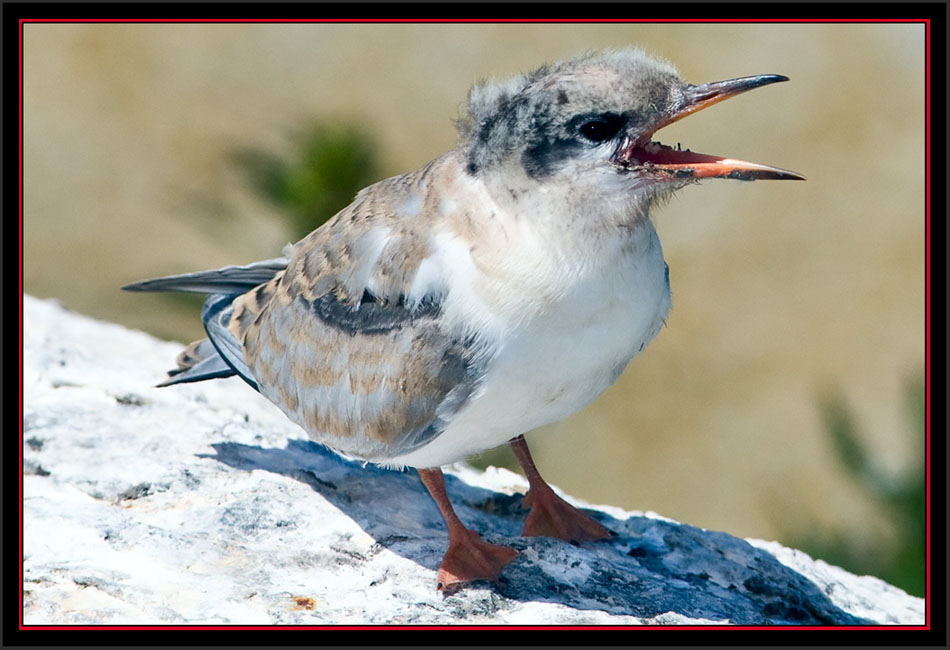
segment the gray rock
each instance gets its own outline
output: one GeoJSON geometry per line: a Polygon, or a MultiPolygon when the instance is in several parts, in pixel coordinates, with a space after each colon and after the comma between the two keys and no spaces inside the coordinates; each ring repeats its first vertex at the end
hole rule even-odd
{"type": "Polygon", "coordinates": [[[435,573],[447,543],[443,520],[415,473],[386,470],[344,459],[312,442],[269,403],[235,378],[162,389],[154,388],[182,346],[68,312],[54,302],[24,297],[24,525],[25,623],[30,624],[622,624],[825,624],[924,624],[924,602],[873,577],[858,577],[772,542],[739,539],[648,514],[582,505],[615,534],[609,541],[574,546],[551,538],[519,538],[524,478],[496,467],[482,473],[460,463],[447,470],[448,491],[462,519],[490,540],[511,545],[522,553],[504,570],[500,584],[477,583],[448,597],[435,591],[435,573]]]}

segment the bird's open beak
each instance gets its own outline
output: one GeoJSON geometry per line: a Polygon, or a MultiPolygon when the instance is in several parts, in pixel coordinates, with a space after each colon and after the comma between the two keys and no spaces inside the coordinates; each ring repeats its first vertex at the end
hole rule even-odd
{"type": "Polygon", "coordinates": [[[680,104],[670,114],[648,133],[636,141],[625,140],[615,153],[615,163],[625,170],[679,179],[728,178],[743,180],[772,179],[806,180],[804,176],[792,171],[724,157],[693,152],[671,147],[651,140],[652,134],[659,129],[702,109],[749,90],[789,79],[780,75],[758,75],[699,85],[686,85],[680,104]]]}

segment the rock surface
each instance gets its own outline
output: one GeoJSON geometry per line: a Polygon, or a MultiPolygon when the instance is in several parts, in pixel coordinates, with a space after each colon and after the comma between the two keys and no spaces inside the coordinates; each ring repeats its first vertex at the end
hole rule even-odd
{"type": "Polygon", "coordinates": [[[924,601],[872,577],[858,577],[775,543],[740,539],[647,514],[593,506],[591,514],[616,534],[608,541],[575,546],[549,538],[519,538],[524,478],[503,469],[479,472],[460,463],[447,470],[448,491],[462,519],[490,540],[510,545],[522,552],[503,572],[500,584],[477,583],[448,597],[435,591],[435,572],[448,542],[439,512],[414,472],[396,472],[346,460],[311,442],[275,408],[239,380],[231,379],[157,389],[182,346],[68,312],[55,303],[24,297],[24,623],[37,624],[461,624],[553,625],[724,624],[757,625],[924,624],[924,601]]]}

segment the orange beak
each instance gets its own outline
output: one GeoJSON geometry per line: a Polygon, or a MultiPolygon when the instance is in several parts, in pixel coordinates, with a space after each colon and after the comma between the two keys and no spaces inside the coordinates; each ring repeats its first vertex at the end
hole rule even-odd
{"type": "Polygon", "coordinates": [[[672,179],[693,178],[729,178],[741,180],[769,179],[774,180],[806,180],[801,174],[779,168],[718,156],[677,149],[649,140],[654,132],[686,116],[749,90],[769,84],[789,80],[782,75],[759,75],[699,85],[687,85],[679,105],[649,133],[635,142],[623,142],[615,155],[615,162],[625,169],[660,176],[668,176],[672,179]]]}

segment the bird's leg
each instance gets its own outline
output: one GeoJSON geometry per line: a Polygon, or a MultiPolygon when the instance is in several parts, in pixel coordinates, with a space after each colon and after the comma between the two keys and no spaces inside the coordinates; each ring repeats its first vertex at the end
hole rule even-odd
{"type": "Polygon", "coordinates": [[[570,542],[590,541],[609,537],[610,533],[606,528],[559,497],[540,475],[534,463],[524,437],[520,435],[509,442],[523,469],[529,484],[529,489],[523,500],[524,506],[531,507],[522,531],[522,536],[545,536],[558,538],[570,542]]]}
{"type": "Polygon", "coordinates": [[[454,587],[465,582],[482,579],[495,580],[503,567],[517,556],[517,551],[511,548],[491,544],[483,540],[478,533],[465,527],[456,514],[449,500],[446,492],[443,473],[438,467],[427,469],[417,469],[422,481],[440,509],[448,529],[449,547],[444,556],[438,574],[438,590],[454,587]]]}

